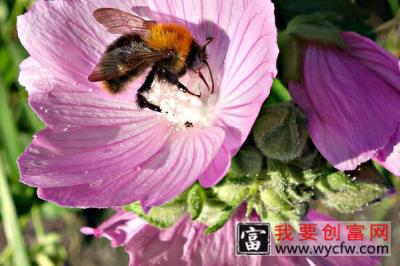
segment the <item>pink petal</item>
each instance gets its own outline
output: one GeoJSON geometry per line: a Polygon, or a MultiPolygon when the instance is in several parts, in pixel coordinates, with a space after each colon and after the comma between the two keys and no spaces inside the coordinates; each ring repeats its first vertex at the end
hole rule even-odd
{"type": "Polygon", "coordinates": [[[126,212],[121,208],[116,208],[116,213],[111,218],[107,220],[103,223],[97,228],[93,228],[85,227],[81,228],[81,232],[86,235],[93,235],[96,237],[105,237],[112,242],[112,247],[116,247],[127,243],[130,239],[132,237],[141,230],[147,227],[152,227],[143,220],[137,219],[135,214],[126,212]]]}
{"type": "MultiPolygon", "coordinates": [[[[112,241],[113,246],[119,245],[124,246],[130,257],[130,265],[209,265],[252,265],[257,266],[280,265],[302,265],[306,266],[313,265],[334,265],[338,266],[377,265],[382,261],[377,257],[333,257],[329,258],[319,257],[280,257],[258,256],[237,256],[235,252],[236,222],[259,221],[258,217],[254,215],[249,219],[245,217],[245,209],[243,205],[230,220],[218,231],[209,235],[204,234],[205,226],[197,222],[190,221],[190,217],[184,217],[172,227],[165,230],[161,230],[145,223],[134,215],[120,210],[111,218],[96,229],[83,228],[83,231],[88,234],[93,234],[97,237],[106,237],[112,241]]],[[[320,214],[315,211],[311,211],[307,216],[307,220],[324,221],[332,221],[331,217],[320,214]]]]}
{"type": "Polygon", "coordinates": [[[247,137],[262,105],[269,93],[269,89],[276,74],[276,62],[278,51],[276,43],[276,30],[274,22],[274,8],[271,2],[267,1],[252,1],[242,13],[232,35],[226,59],[226,70],[221,85],[220,100],[217,105],[218,115],[216,119],[219,123],[224,124],[227,132],[227,141],[226,146],[233,155],[247,137]]]}
{"type": "Polygon", "coordinates": [[[375,159],[380,164],[395,175],[400,177],[400,129],[398,129],[396,134],[391,138],[390,139],[386,146],[381,150],[379,152],[375,159]]]}
{"type": "MultiPolygon", "coordinates": [[[[309,120],[309,129],[312,140],[323,155],[329,161],[337,168],[341,170],[350,170],[355,169],[357,165],[370,159],[383,147],[396,130],[400,119],[400,112],[398,112],[398,104],[400,100],[400,94],[388,82],[358,59],[352,58],[352,51],[344,52],[338,49],[309,44],[305,52],[304,65],[304,85],[291,84],[290,89],[293,97],[306,113],[309,120]]],[[[385,60],[378,50],[375,54],[376,59],[385,60]]]]}
{"type": "Polygon", "coordinates": [[[29,185],[39,187],[63,187],[89,183],[107,179],[113,179],[120,174],[137,167],[155,154],[163,146],[169,135],[170,125],[164,120],[154,118],[122,126],[103,126],[66,129],[66,131],[54,132],[48,129],[36,135],[32,143],[18,161],[21,175],[21,181],[29,185]]]}
{"type": "Polygon", "coordinates": [[[27,57],[20,65],[19,83],[26,88],[29,94],[33,93],[35,92],[31,90],[33,89],[37,89],[33,87],[33,83],[34,84],[43,80],[44,79],[55,79],[56,77],[51,75],[48,71],[44,68],[35,60],[31,57],[27,57]]]}
{"type": "MultiPolygon", "coordinates": [[[[50,127],[54,130],[63,129],[67,127],[92,126],[115,125],[121,125],[148,119],[153,119],[158,115],[153,112],[141,110],[137,108],[135,103],[136,99],[135,92],[131,94],[127,93],[118,96],[112,95],[103,91],[97,91],[76,83],[68,77],[54,75],[48,70],[42,67],[34,58],[30,57],[21,64],[21,70],[19,80],[27,89],[29,93],[29,100],[32,107],[35,111],[46,123],[50,127]]],[[[136,82],[143,82],[139,78],[136,82]]]]}
{"type": "Polygon", "coordinates": [[[40,197],[66,206],[95,207],[117,206],[141,200],[145,207],[162,204],[179,194],[200,178],[205,185],[215,184],[222,178],[228,169],[231,156],[236,152],[247,136],[263,101],[267,97],[273,77],[276,73],[275,63],[278,52],[274,22],[273,6],[270,1],[182,1],[141,1],[117,2],[108,0],[90,2],[72,1],[40,1],[26,14],[18,18],[18,31],[21,41],[31,55],[21,66],[20,82],[27,87],[31,106],[50,128],[40,134],[20,160],[23,182],[40,187],[38,191],[40,197]],[[201,45],[207,37],[214,37],[213,43],[208,47],[209,61],[216,79],[217,91],[219,95],[213,127],[204,129],[188,129],[184,132],[171,133],[165,118],[149,111],[138,110],[135,104],[135,90],[144,78],[136,80],[126,92],[119,96],[112,96],[101,90],[99,84],[88,82],[87,77],[105,49],[117,36],[108,33],[92,16],[93,11],[100,7],[113,7],[161,21],[167,20],[185,23],[201,45]]]}
{"type": "Polygon", "coordinates": [[[100,235],[111,239],[115,243],[123,244],[130,257],[130,265],[239,265],[260,265],[260,256],[236,256],[234,243],[236,222],[248,220],[244,216],[244,209],[241,209],[224,227],[215,233],[210,235],[204,234],[205,225],[195,222],[191,222],[189,217],[185,217],[171,228],[165,230],[161,230],[149,225],[145,226],[134,224],[139,218],[133,217],[129,220],[123,220],[127,217],[122,213],[118,213],[110,219],[114,222],[98,227],[104,233],[100,235]],[[120,232],[116,236],[110,232],[120,232]],[[122,238],[118,235],[131,236],[122,238]]]}
{"type": "Polygon", "coordinates": [[[204,187],[210,187],[216,185],[225,175],[229,169],[231,162],[231,154],[227,151],[225,147],[221,147],[221,148],[213,160],[204,172],[199,178],[199,180],[200,184],[204,187]]]}
{"type": "Polygon", "coordinates": [[[208,165],[213,161],[223,142],[225,135],[224,131],[220,128],[197,129],[187,129],[183,132],[178,132],[171,136],[172,144],[164,146],[154,159],[143,165],[143,170],[136,180],[139,182],[145,182],[154,189],[148,191],[147,197],[141,201],[144,207],[149,207],[152,205],[160,205],[177,196],[195,182],[200,174],[204,172],[208,165]],[[151,184],[148,180],[152,180],[152,176],[154,180],[162,180],[164,184],[158,183],[151,184]]]}
{"type": "MultiPolygon", "coordinates": [[[[45,188],[41,187],[38,191],[39,197],[63,205],[81,207],[99,207],[122,206],[137,200],[141,200],[145,208],[155,205],[160,205],[175,197],[194,183],[197,178],[214,158],[221,145],[224,138],[224,134],[223,130],[218,128],[200,129],[193,128],[173,133],[165,144],[154,156],[138,167],[126,171],[122,171],[111,178],[104,179],[100,179],[90,183],[79,185],[60,187],[45,188]]],[[[151,137],[149,141],[153,141],[158,137],[151,137]]]]}
{"type": "Polygon", "coordinates": [[[209,45],[208,50],[211,66],[216,74],[218,87],[220,87],[220,99],[217,105],[218,114],[216,120],[221,119],[226,123],[227,138],[232,139],[230,135],[235,133],[227,127],[233,127],[239,131],[241,135],[234,145],[236,150],[246,138],[263,102],[268,95],[272,80],[276,73],[276,62],[278,51],[277,44],[277,35],[274,17],[274,5],[269,1],[219,1],[149,0],[148,3],[151,10],[159,13],[158,20],[173,20],[185,23],[192,31],[200,43],[204,42],[206,37],[214,37],[214,41],[209,45]],[[247,108],[247,104],[255,104],[254,108],[247,108]]]}
{"type": "Polygon", "coordinates": [[[148,0],[147,3],[155,16],[156,21],[173,21],[185,24],[191,31],[200,44],[204,43],[207,37],[214,37],[213,42],[206,48],[209,55],[209,62],[212,67],[217,80],[220,80],[223,72],[225,56],[229,45],[230,39],[239,21],[238,19],[243,11],[246,5],[245,1],[229,1],[219,0],[213,1],[191,0],[148,0]]]}
{"type": "Polygon", "coordinates": [[[108,44],[114,39],[118,37],[109,33],[98,23],[94,19],[92,14],[95,9],[102,7],[113,7],[128,11],[131,5],[143,3],[140,1],[124,1],[101,0],[97,1],[90,1],[83,3],[79,1],[37,1],[31,9],[25,14],[18,17],[17,25],[19,37],[23,45],[32,57],[42,65],[55,74],[69,77],[76,82],[84,84],[88,86],[97,87],[95,84],[87,81],[87,77],[95,65],[99,60],[102,53],[108,44]]]}
{"type": "Polygon", "coordinates": [[[353,32],[343,32],[342,36],[346,42],[349,50],[350,50],[351,56],[355,58],[361,62],[371,70],[377,75],[378,75],[388,83],[400,93],[400,63],[398,59],[388,52],[383,48],[373,41],[358,34],[353,32]]]}
{"type": "Polygon", "coordinates": [[[229,167],[230,159],[247,137],[263,102],[268,95],[272,80],[276,73],[276,62],[278,51],[276,43],[277,35],[274,18],[274,7],[270,1],[194,1],[172,0],[168,1],[150,0],[148,2],[150,9],[158,13],[157,20],[173,20],[185,23],[192,31],[200,43],[204,42],[206,37],[215,37],[213,41],[208,48],[210,63],[217,80],[217,87],[220,87],[220,94],[217,106],[216,125],[225,129],[226,139],[224,143],[224,149],[219,152],[216,159],[199,179],[203,186],[210,186],[216,184],[226,173],[229,167]]]}

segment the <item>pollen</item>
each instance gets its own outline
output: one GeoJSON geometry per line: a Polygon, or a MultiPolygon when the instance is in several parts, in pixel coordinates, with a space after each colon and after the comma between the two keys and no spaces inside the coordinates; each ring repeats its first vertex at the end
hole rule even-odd
{"type": "Polygon", "coordinates": [[[155,81],[150,92],[143,94],[147,99],[150,102],[160,107],[161,111],[160,115],[164,116],[177,128],[202,127],[211,127],[214,108],[216,100],[214,95],[208,93],[204,93],[203,83],[196,82],[190,86],[190,90],[195,93],[202,93],[201,97],[194,96],[188,93],[184,93],[174,86],[162,81],[155,81]]]}

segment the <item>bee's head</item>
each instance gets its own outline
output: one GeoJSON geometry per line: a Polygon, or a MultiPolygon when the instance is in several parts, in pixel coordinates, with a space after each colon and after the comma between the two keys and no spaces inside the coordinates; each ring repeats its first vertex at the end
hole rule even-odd
{"type": "Polygon", "coordinates": [[[201,47],[197,42],[193,42],[187,59],[187,67],[198,74],[203,81],[207,86],[210,89],[203,75],[200,70],[204,65],[208,68],[212,84],[212,87],[211,92],[215,91],[214,90],[214,82],[212,72],[207,60],[208,56],[206,50],[207,46],[213,41],[213,38],[209,37],[211,38],[207,38],[206,43],[201,47]]]}
{"type": "Polygon", "coordinates": [[[202,68],[207,61],[208,58],[206,50],[207,45],[213,40],[212,38],[208,38],[206,41],[205,45],[201,47],[197,42],[193,42],[191,46],[189,54],[187,60],[187,67],[192,70],[196,72],[202,68]]]}

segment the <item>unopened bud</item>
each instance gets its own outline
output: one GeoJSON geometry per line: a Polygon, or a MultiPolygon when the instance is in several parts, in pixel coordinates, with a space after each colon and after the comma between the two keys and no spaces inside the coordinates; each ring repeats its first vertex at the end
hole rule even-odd
{"type": "Polygon", "coordinates": [[[291,103],[281,103],[265,108],[263,113],[258,117],[253,130],[254,139],[257,146],[266,157],[283,161],[288,161],[296,159],[301,155],[308,136],[307,132],[306,119],[303,113],[291,103]]]}

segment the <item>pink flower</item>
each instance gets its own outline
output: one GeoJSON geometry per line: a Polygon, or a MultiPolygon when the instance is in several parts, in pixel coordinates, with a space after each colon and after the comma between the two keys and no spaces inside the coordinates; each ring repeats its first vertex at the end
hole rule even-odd
{"type": "MultiPolygon", "coordinates": [[[[329,265],[346,266],[379,265],[381,259],[377,257],[294,257],[242,256],[235,256],[235,230],[237,222],[249,220],[245,217],[245,211],[243,205],[232,218],[217,232],[208,235],[204,234],[205,226],[197,222],[191,222],[190,218],[184,218],[169,229],[161,230],[150,225],[133,214],[118,210],[114,216],[95,229],[85,227],[81,229],[82,233],[110,239],[113,247],[124,246],[130,258],[130,266],[149,265],[190,265],[194,266],[205,265],[219,265],[223,266],[234,265],[258,266],[279,265],[285,266],[298,265],[329,265]]],[[[325,221],[332,220],[332,218],[312,210],[308,214],[307,219],[313,221],[325,221]]],[[[258,217],[254,215],[250,220],[257,221],[258,217]]]]}
{"type": "Polygon", "coordinates": [[[307,115],[309,122],[308,128],[311,138],[324,157],[337,168],[341,170],[353,170],[360,164],[371,159],[376,159],[396,175],[400,175],[400,110],[400,69],[398,60],[372,41],[355,33],[345,32],[342,36],[347,46],[345,50],[309,42],[305,48],[303,62],[303,84],[290,83],[290,90],[295,101],[300,105],[307,115]]]}
{"type": "Polygon", "coordinates": [[[26,15],[18,17],[18,35],[31,56],[21,64],[20,82],[28,89],[30,105],[49,127],[36,135],[32,143],[19,159],[21,182],[38,188],[39,197],[65,206],[84,207],[101,207],[120,206],[139,200],[147,207],[164,203],[178,195],[197,180],[205,187],[213,186],[223,177],[230,165],[230,160],[247,137],[262,104],[268,95],[272,80],[276,74],[276,62],[278,51],[276,40],[277,34],[274,22],[274,6],[269,0],[244,1],[222,0],[217,1],[193,0],[148,0],[114,1],[110,0],[88,1],[38,1],[26,15]],[[88,82],[88,76],[99,61],[104,49],[119,36],[107,32],[105,28],[94,19],[93,11],[101,7],[116,8],[149,19],[159,21],[175,21],[185,24],[200,43],[204,43],[207,37],[213,37],[214,41],[207,47],[210,64],[216,80],[216,92],[212,95],[205,92],[197,76],[186,75],[181,82],[203,92],[201,100],[192,96],[178,95],[177,89],[158,84],[154,90],[161,94],[161,98],[155,93],[147,96],[159,101],[166,99],[168,108],[177,107],[167,114],[137,108],[135,103],[136,91],[144,79],[136,80],[122,95],[114,96],[102,90],[100,84],[88,82]],[[191,128],[181,127],[188,116],[195,125],[191,128]]]}

